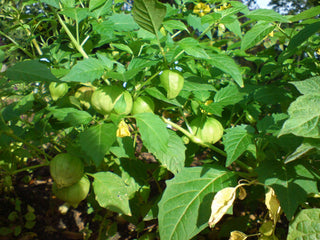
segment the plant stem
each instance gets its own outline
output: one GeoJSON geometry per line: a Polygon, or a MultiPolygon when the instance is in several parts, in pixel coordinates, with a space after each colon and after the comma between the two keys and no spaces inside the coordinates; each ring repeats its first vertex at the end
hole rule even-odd
{"type": "Polygon", "coordinates": [[[66,32],[70,39],[72,43],[78,51],[78,52],[82,54],[83,57],[87,59],[89,58],[88,56],[82,47],[74,37],[70,31],[61,18],[58,13],[55,12],[56,15],[60,24],[61,24],[63,28],[66,32]]]}
{"type": "Polygon", "coordinates": [[[33,169],[39,168],[41,167],[48,166],[49,164],[49,162],[42,164],[40,164],[36,165],[23,168],[16,170],[12,172],[12,175],[14,175],[20,172],[27,171],[33,169]]]}
{"type": "Polygon", "coordinates": [[[191,134],[191,133],[180,126],[167,119],[163,117],[162,116],[163,121],[168,124],[177,129],[184,134],[193,142],[201,146],[210,148],[211,149],[216,152],[225,157],[228,155],[222,150],[218,148],[211,144],[204,143],[202,140],[191,134]]]}
{"type": "MultiPolygon", "coordinates": [[[[135,91],[136,93],[138,92],[147,84],[153,79],[157,76],[159,75],[160,71],[157,72],[153,75],[140,85],[136,87],[135,91]]],[[[132,97],[135,99],[138,95],[136,94],[132,97]]]]}

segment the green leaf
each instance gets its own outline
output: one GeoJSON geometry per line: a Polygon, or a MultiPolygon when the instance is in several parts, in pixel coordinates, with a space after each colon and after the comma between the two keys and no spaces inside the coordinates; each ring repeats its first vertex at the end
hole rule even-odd
{"type": "Polygon", "coordinates": [[[291,22],[312,18],[320,14],[320,6],[315,6],[317,7],[313,7],[302,12],[296,15],[291,17],[292,18],[289,18],[291,22]]]}
{"type": "Polygon", "coordinates": [[[279,62],[283,62],[283,61],[291,56],[296,53],[296,49],[300,46],[307,40],[313,35],[317,32],[319,32],[320,30],[320,21],[319,21],[312,24],[305,26],[305,28],[298,32],[290,41],[288,46],[284,52],[279,56],[279,62]]]}
{"type": "Polygon", "coordinates": [[[298,159],[312,150],[316,149],[319,150],[320,150],[320,139],[314,139],[306,138],[302,141],[304,142],[292,153],[285,159],[285,163],[288,163],[294,161],[298,159]]]}
{"type": "Polygon", "coordinates": [[[70,9],[66,9],[60,12],[59,13],[71,18],[77,22],[78,23],[79,23],[83,20],[88,17],[89,13],[89,10],[86,8],[68,8],[70,9]]]}
{"type": "Polygon", "coordinates": [[[138,23],[140,27],[156,35],[161,25],[166,14],[166,6],[156,0],[135,0],[133,5],[133,9],[132,12],[134,20],[138,23]]]}
{"type": "Polygon", "coordinates": [[[226,55],[220,54],[210,54],[210,59],[206,61],[208,62],[222,71],[230,75],[234,80],[240,87],[244,87],[242,76],[240,68],[235,62],[232,58],[226,55]]]}
{"type": "Polygon", "coordinates": [[[258,9],[256,10],[250,11],[249,13],[245,15],[248,18],[259,21],[260,20],[271,22],[276,22],[274,21],[286,23],[290,22],[287,18],[278,13],[273,10],[269,9],[258,9]]]}
{"type": "Polygon", "coordinates": [[[128,190],[127,187],[121,178],[117,175],[111,172],[99,172],[92,175],[94,178],[93,184],[93,188],[95,193],[96,199],[100,206],[108,209],[112,211],[125,214],[131,216],[131,212],[129,204],[128,190]]]}
{"type": "Polygon", "coordinates": [[[12,103],[9,105],[1,109],[0,110],[0,118],[3,117],[3,120],[7,121],[12,120],[18,120],[22,114],[23,114],[29,111],[33,108],[35,99],[33,93],[31,93],[19,99],[19,101],[12,103]]]}
{"type": "Polygon", "coordinates": [[[116,134],[117,126],[111,123],[105,123],[93,126],[83,132],[79,135],[79,139],[81,147],[86,154],[92,159],[96,167],[99,167],[103,160],[106,153],[116,140],[116,134]]]}
{"type": "Polygon", "coordinates": [[[319,178],[315,172],[313,172],[313,167],[307,164],[308,163],[299,164],[300,161],[296,161],[288,164],[284,164],[280,161],[269,159],[265,159],[256,170],[258,174],[258,180],[266,185],[270,186],[274,189],[277,196],[280,202],[282,208],[288,219],[291,219],[295,212],[298,206],[306,200],[308,194],[314,193],[318,193],[317,182],[319,178]]]}
{"type": "Polygon", "coordinates": [[[158,217],[159,221],[160,238],[168,240],[183,240],[190,239],[208,226],[208,222],[210,215],[211,204],[214,194],[223,188],[233,186],[236,184],[236,178],[235,174],[222,167],[215,165],[211,167],[206,166],[202,167],[183,168],[181,172],[176,175],[173,179],[166,181],[167,186],[160,202],[159,203],[159,213],[158,217]]]}
{"type": "Polygon", "coordinates": [[[311,209],[305,209],[301,210],[293,222],[290,223],[289,230],[287,238],[287,240],[301,240],[299,239],[308,240],[312,240],[319,239],[320,237],[320,209],[318,208],[315,208],[311,209]]]}
{"type": "Polygon", "coordinates": [[[59,4],[59,0],[40,0],[40,2],[45,3],[56,8],[60,8],[59,4]]]}
{"type": "Polygon", "coordinates": [[[166,125],[160,118],[160,117],[152,113],[142,113],[134,115],[137,122],[137,125],[139,129],[144,146],[152,153],[157,157],[160,156],[168,151],[169,135],[166,125]]]}
{"type": "Polygon", "coordinates": [[[161,152],[157,155],[161,164],[174,174],[176,174],[181,171],[185,164],[185,152],[186,148],[182,140],[175,132],[171,131],[169,131],[169,139],[168,148],[166,152],[161,152]]]}
{"type": "Polygon", "coordinates": [[[176,20],[170,20],[163,22],[163,25],[166,30],[172,34],[173,34],[173,30],[184,30],[188,32],[189,34],[189,30],[188,29],[183,22],[176,20]]]}
{"type": "Polygon", "coordinates": [[[224,23],[224,21],[222,21],[229,30],[229,31],[233,32],[233,33],[241,38],[242,38],[241,25],[237,18],[234,18],[234,20],[230,22],[224,23]]]}
{"type": "Polygon", "coordinates": [[[81,82],[83,83],[92,82],[102,76],[104,72],[104,67],[102,63],[102,62],[97,59],[91,58],[77,62],[73,67],[69,73],[61,79],[62,81],[73,82],[81,82]]]}
{"type": "Polygon", "coordinates": [[[29,82],[45,82],[58,81],[58,80],[50,71],[48,67],[44,64],[38,61],[34,60],[32,60],[28,61],[20,62],[9,68],[6,72],[6,76],[11,80],[18,82],[26,82],[26,84],[29,82]]]}
{"type": "Polygon", "coordinates": [[[214,102],[221,104],[223,106],[233,105],[243,100],[245,94],[240,92],[238,87],[234,84],[230,84],[226,87],[222,88],[215,94],[214,98],[214,102]]]}
{"type": "Polygon", "coordinates": [[[241,50],[244,51],[254,46],[264,39],[268,34],[274,30],[275,26],[270,24],[271,23],[259,23],[261,24],[257,24],[248,31],[246,33],[242,39],[241,46],[241,50]]]}
{"type": "Polygon", "coordinates": [[[90,0],[89,6],[89,10],[92,11],[93,11],[90,15],[96,19],[100,19],[98,18],[109,13],[110,11],[111,13],[113,1],[112,0],[108,0],[100,1],[101,0],[94,1],[90,0]],[[102,1],[103,3],[104,4],[99,7],[98,6],[102,1]],[[91,2],[93,2],[92,6],[91,3],[91,2]]]}
{"type": "Polygon", "coordinates": [[[123,44],[119,44],[113,43],[109,45],[112,47],[114,47],[121,50],[133,55],[133,53],[131,49],[128,45],[123,44]]]}
{"type": "Polygon", "coordinates": [[[318,76],[301,81],[291,82],[290,83],[292,84],[297,88],[300,93],[305,95],[312,94],[316,95],[319,94],[320,96],[320,77],[318,76]]]}
{"type": "Polygon", "coordinates": [[[78,126],[84,124],[88,124],[92,119],[92,117],[88,112],[80,110],[73,108],[49,108],[55,118],[62,122],[67,123],[71,126],[78,126]]]}
{"type": "Polygon", "coordinates": [[[288,112],[290,117],[284,124],[278,136],[291,133],[297,136],[307,137],[314,138],[320,138],[320,94],[318,95],[304,95],[297,98],[289,107],[288,112]]]}
{"type": "Polygon", "coordinates": [[[203,48],[201,48],[200,44],[196,39],[189,37],[185,38],[184,38],[178,42],[179,46],[189,55],[194,56],[192,57],[199,58],[208,59],[210,58],[203,48]]]}
{"type": "MultiPolygon", "coordinates": [[[[187,22],[193,29],[198,31],[201,32],[205,31],[206,28],[210,26],[209,25],[208,23],[202,23],[201,18],[195,15],[191,14],[189,14],[187,18],[187,22]]],[[[205,35],[212,40],[212,35],[210,31],[205,35]]]]}
{"type": "Polygon", "coordinates": [[[136,30],[140,27],[138,25],[134,20],[134,18],[129,14],[122,13],[118,14],[114,14],[108,19],[114,23],[114,30],[120,32],[128,32],[136,30]]]}
{"type": "Polygon", "coordinates": [[[252,132],[253,134],[254,130],[251,126],[245,125],[241,125],[233,128],[229,128],[225,130],[226,134],[224,134],[223,139],[223,143],[225,147],[225,150],[227,154],[226,166],[228,166],[236,160],[247,150],[248,150],[253,143],[253,137],[252,132]]]}
{"type": "Polygon", "coordinates": [[[90,0],[89,5],[89,10],[91,11],[101,6],[105,3],[105,0],[90,0]]]}
{"type": "Polygon", "coordinates": [[[183,107],[182,106],[176,99],[171,99],[173,100],[168,99],[160,90],[155,87],[150,87],[152,88],[147,88],[145,91],[151,96],[157,99],[168,103],[179,107],[183,107]]]}

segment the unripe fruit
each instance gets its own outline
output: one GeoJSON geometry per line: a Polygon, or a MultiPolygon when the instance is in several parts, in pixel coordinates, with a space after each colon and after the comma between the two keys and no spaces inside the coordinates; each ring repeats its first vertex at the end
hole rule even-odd
{"type": "Polygon", "coordinates": [[[120,97],[117,100],[114,107],[114,112],[120,115],[127,115],[131,112],[133,104],[132,96],[131,95],[128,91],[124,90],[120,97]]]}
{"type": "Polygon", "coordinates": [[[135,100],[133,104],[132,113],[133,115],[141,113],[149,112],[153,113],[154,111],[154,103],[152,99],[150,97],[146,96],[140,96],[135,100]]]}
{"type": "Polygon", "coordinates": [[[204,120],[200,117],[195,119],[190,123],[190,126],[192,130],[194,135],[203,141],[203,142],[213,144],[220,140],[222,138],[224,129],[223,128],[223,127],[219,121],[211,117],[208,117],[204,120]]]}
{"type": "Polygon", "coordinates": [[[49,85],[49,91],[52,98],[55,101],[62,97],[67,93],[69,88],[67,84],[68,83],[63,83],[51,82],[49,85]]]}
{"type": "Polygon", "coordinates": [[[91,98],[94,91],[94,88],[86,86],[81,86],[83,87],[78,88],[74,96],[79,100],[81,105],[86,109],[89,109],[91,105],[91,98]]]}
{"type": "Polygon", "coordinates": [[[57,188],[61,188],[70,186],[74,184],[79,181],[82,177],[84,173],[84,165],[81,159],[68,153],[63,153],[56,155],[50,162],[50,173],[57,186],[57,188]]]}
{"type": "Polygon", "coordinates": [[[179,73],[174,71],[168,70],[164,70],[162,74],[160,76],[160,81],[165,89],[167,93],[167,97],[168,99],[172,99],[178,96],[183,87],[184,83],[184,79],[182,75],[179,73]]]}
{"type": "Polygon", "coordinates": [[[107,115],[111,113],[116,103],[116,102],[121,95],[123,89],[117,86],[106,86],[96,90],[92,95],[91,99],[91,103],[94,109],[99,113],[103,115],[107,115]]]}
{"type": "Polygon", "coordinates": [[[56,197],[68,203],[75,208],[77,207],[80,202],[86,198],[89,192],[90,188],[90,182],[86,176],[83,176],[79,181],[72,185],[68,187],[61,188],[57,188],[56,184],[54,182],[52,190],[56,197]]]}

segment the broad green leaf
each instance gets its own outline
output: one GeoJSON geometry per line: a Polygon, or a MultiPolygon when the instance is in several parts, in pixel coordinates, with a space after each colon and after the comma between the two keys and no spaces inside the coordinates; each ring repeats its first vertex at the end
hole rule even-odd
{"type": "Polygon", "coordinates": [[[99,7],[97,6],[102,2],[99,0],[96,1],[95,0],[92,6],[91,3],[93,1],[90,1],[89,8],[90,11],[92,11],[90,15],[96,19],[100,19],[98,18],[107,14],[112,10],[112,6],[113,2],[112,0],[106,0],[102,1],[103,3],[104,4],[99,7]],[[95,8],[97,9],[94,9],[95,8]]]}
{"type": "Polygon", "coordinates": [[[200,44],[196,39],[189,37],[185,38],[184,38],[178,42],[179,46],[189,55],[194,56],[192,57],[199,58],[208,59],[210,58],[203,48],[201,48],[200,44]]]}
{"type": "MultiPolygon", "coordinates": [[[[191,14],[189,14],[187,18],[187,22],[189,26],[190,26],[195,30],[200,31],[198,32],[202,32],[210,25],[207,23],[202,23],[201,18],[195,15],[191,14]]],[[[212,35],[210,31],[205,35],[212,40],[212,35]]]]}
{"type": "Polygon", "coordinates": [[[87,129],[79,135],[79,139],[81,147],[86,154],[92,159],[97,168],[99,167],[103,160],[106,153],[116,140],[116,134],[117,126],[111,123],[102,123],[104,124],[99,124],[95,126],[91,126],[91,127],[87,129]]]}
{"type": "Polygon", "coordinates": [[[124,31],[129,32],[138,29],[139,27],[132,16],[133,15],[122,13],[118,14],[114,14],[108,19],[114,23],[114,30],[120,32],[124,31]]]}
{"type": "Polygon", "coordinates": [[[277,86],[277,85],[270,84],[267,86],[261,86],[254,90],[253,95],[254,99],[260,103],[269,105],[270,104],[275,104],[287,102],[289,103],[291,100],[291,99],[287,91],[282,87],[277,86]]]}
{"type": "Polygon", "coordinates": [[[179,107],[183,107],[182,106],[176,99],[171,99],[173,100],[168,99],[160,90],[155,87],[150,87],[152,88],[147,88],[145,91],[151,96],[157,99],[168,103],[179,107]]]}
{"type": "Polygon", "coordinates": [[[75,0],[60,0],[60,4],[61,3],[63,8],[74,8],[75,6],[75,0]]]}
{"type": "Polygon", "coordinates": [[[102,63],[102,62],[97,59],[91,58],[77,62],[73,67],[69,73],[61,79],[62,81],[73,82],[81,82],[83,83],[92,82],[102,76],[104,72],[104,67],[102,63]]]}
{"type": "Polygon", "coordinates": [[[122,137],[124,138],[117,137],[117,141],[114,144],[109,150],[116,156],[119,158],[129,158],[134,159],[135,157],[135,153],[134,142],[132,138],[128,137],[122,137]]]}
{"type": "Polygon", "coordinates": [[[176,174],[181,171],[185,164],[185,152],[186,148],[182,140],[175,132],[171,131],[169,131],[169,137],[168,148],[166,152],[161,152],[157,155],[161,164],[174,174],[176,174]]]}
{"type": "Polygon", "coordinates": [[[77,22],[78,23],[79,23],[83,20],[88,17],[89,13],[89,10],[86,8],[68,8],[70,9],[66,9],[60,12],[59,13],[71,18],[77,22]]]}
{"type": "Polygon", "coordinates": [[[130,54],[134,54],[133,53],[131,49],[128,45],[123,44],[119,44],[113,43],[109,45],[111,46],[126,52],[130,54]]]}
{"type": "Polygon", "coordinates": [[[100,206],[108,209],[112,211],[125,214],[131,216],[131,212],[129,204],[128,190],[127,187],[121,178],[117,175],[111,172],[99,172],[92,175],[94,177],[93,186],[94,191],[96,199],[100,206]]]}
{"type": "Polygon", "coordinates": [[[53,116],[62,122],[67,123],[71,126],[78,126],[84,124],[88,124],[92,119],[92,117],[88,112],[80,110],[73,108],[49,108],[50,112],[52,112],[53,116]]]}
{"type": "Polygon", "coordinates": [[[148,182],[147,181],[148,177],[146,165],[140,160],[136,159],[121,159],[120,161],[120,165],[121,177],[125,184],[126,184],[128,193],[129,199],[132,199],[138,191],[139,192],[144,194],[147,192],[143,192],[144,188],[148,186],[148,182]]]}
{"type": "Polygon", "coordinates": [[[234,84],[230,84],[226,87],[222,88],[215,94],[214,98],[214,102],[217,103],[221,104],[223,106],[233,105],[243,100],[245,94],[240,92],[238,87],[234,84]]]}
{"type": "Polygon", "coordinates": [[[257,121],[257,127],[258,131],[265,134],[266,133],[274,135],[272,136],[277,136],[282,127],[284,122],[288,117],[288,115],[283,113],[276,114],[274,113],[270,116],[266,116],[262,119],[257,121]]]}
{"type": "Polygon", "coordinates": [[[319,94],[320,96],[320,78],[318,75],[317,77],[313,77],[302,81],[290,82],[292,84],[297,88],[300,93],[305,95],[312,94],[316,95],[319,94]]]}
{"type": "Polygon", "coordinates": [[[11,80],[18,82],[25,82],[26,84],[29,82],[45,82],[58,81],[56,77],[51,73],[48,67],[44,64],[38,61],[34,60],[29,60],[31,61],[26,61],[17,63],[6,71],[6,76],[11,80]]]}
{"type": "Polygon", "coordinates": [[[286,17],[281,15],[273,10],[269,9],[259,9],[251,11],[249,13],[245,15],[248,18],[259,21],[260,20],[271,22],[275,22],[274,21],[286,23],[290,22],[286,17]]]}
{"type": "Polygon", "coordinates": [[[91,11],[101,6],[105,3],[105,0],[90,0],[89,5],[89,10],[91,11]]]}
{"type": "Polygon", "coordinates": [[[12,103],[7,106],[2,108],[2,110],[0,107],[0,117],[2,121],[2,116],[4,121],[14,120],[18,120],[22,114],[23,114],[29,111],[33,108],[35,99],[33,93],[32,93],[23,97],[16,102],[12,103]]]}
{"type": "Polygon", "coordinates": [[[166,8],[163,4],[156,0],[135,0],[133,5],[133,9],[132,12],[134,20],[138,23],[140,27],[156,35],[161,25],[166,14],[166,8]]]}
{"type": "Polygon", "coordinates": [[[280,202],[282,208],[288,219],[291,219],[295,212],[298,206],[306,200],[308,194],[314,193],[318,193],[317,183],[319,178],[315,172],[313,171],[313,167],[304,162],[300,163],[302,161],[295,161],[291,163],[285,164],[279,161],[267,158],[260,165],[256,170],[258,174],[258,180],[266,185],[270,186],[274,189],[277,196],[280,202]]]}
{"type": "Polygon", "coordinates": [[[246,33],[242,39],[241,44],[241,50],[244,51],[254,46],[264,39],[268,34],[274,30],[275,26],[270,24],[271,23],[259,23],[261,24],[257,24],[248,31],[246,33]]]}
{"type": "Polygon", "coordinates": [[[304,95],[297,98],[296,101],[292,102],[288,110],[289,118],[284,124],[278,136],[291,133],[297,136],[307,137],[314,138],[320,138],[320,94],[318,95],[304,95]]]}
{"type": "Polygon", "coordinates": [[[302,12],[296,15],[291,17],[290,19],[289,17],[290,21],[292,21],[293,22],[302,20],[312,18],[320,14],[320,6],[315,6],[317,7],[313,7],[302,12]]]}
{"type": "Polygon", "coordinates": [[[240,68],[235,62],[232,58],[226,55],[220,54],[210,54],[210,59],[209,59],[206,61],[214,66],[212,67],[216,67],[222,71],[230,75],[233,79],[240,87],[244,87],[242,76],[240,68]]]}
{"type": "Polygon", "coordinates": [[[241,25],[237,18],[235,18],[234,21],[225,23],[225,25],[229,30],[229,31],[233,32],[233,33],[241,38],[242,38],[241,25]]]}
{"type": "Polygon", "coordinates": [[[250,150],[250,148],[253,143],[253,137],[252,132],[254,132],[254,129],[250,126],[245,125],[241,125],[233,128],[229,128],[225,130],[226,134],[224,134],[223,139],[223,143],[225,147],[225,150],[227,154],[226,166],[228,166],[231,164],[241,156],[246,150],[250,150]]]}
{"type": "Polygon", "coordinates": [[[319,21],[317,22],[316,22],[306,26],[293,37],[290,41],[288,46],[284,52],[279,56],[279,62],[282,62],[290,57],[294,54],[296,53],[296,49],[300,46],[313,35],[318,32],[320,31],[320,21],[319,21]]]}
{"type": "Polygon", "coordinates": [[[316,149],[319,150],[320,150],[320,139],[317,139],[305,138],[302,144],[292,153],[285,159],[285,163],[288,163],[298,159],[312,150],[316,149]]]}
{"type": "Polygon", "coordinates": [[[166,30],[172,34],[173,32],[173,30],[187,30],[185,31],[189,32],[188,28],[186,26],[183,22],[176,20],[170,20],[163,22],[163,25],[166,30]]]}
{"type": "Polygon", "coordinates": [[[247,11],[249,11],[247,6],[241,2],[235,1],[230,1],[230,3],[232,6],[232,8],[228,8],[222,11],[221,12],[223,18],[227,17],[228,16],[233,15],[239,12],[241,12],[245,14],[246,14],[247,11]]]}
{"type": "Polygon", "coordinates": [[[211,167],[201,167],[183,168],[173,179],[166,181],[167,186],[160,202],[159,203],[159,213],[158,217],[159,221],[160,238],[168,240],[183,240],[190,239],[196,235],[201,231],[208,226],[208,222],[210,215],[211,203],[216,192],[226,187],[235,186],[236,177],[234,173],[230,172],[226,169],[219,166],[214,165],[211,167]]]}
{"type": "Polygon", "coordinates": [[[134,115],[136,120],[143,143],[146,148],[157,157],[168,151],[169,135],[166,125],[158,116],[152,113],[142,113],[134,115]]]}
{"type": "Polygon", "coordinates": [[[300,211],[296,217],[293,222],[291,222],[289,226],[289,230],[287,238],[287,240],[301,240],[299,239],[307,240],[311,240],[320,239],[320,209],[318,208],[314,208],[312,209],[304,209],[300,211]]]}
{"type": "Polygon", "coordinates": [[[40,0],[40,2],[45,3],[56,8],[60,8],[59,4],[59,0],[40,0]]]}
{"type": "Polygon", "coordinates": [[[305,26],[305,28],[300,31],[291,39],[288,46],[286,50],[289,51],[290,51],[297,48],[298,47],[311,36],[317,32],[319,32],[320,30],[320,21],[319,21],[312,24],[305,26]]]}

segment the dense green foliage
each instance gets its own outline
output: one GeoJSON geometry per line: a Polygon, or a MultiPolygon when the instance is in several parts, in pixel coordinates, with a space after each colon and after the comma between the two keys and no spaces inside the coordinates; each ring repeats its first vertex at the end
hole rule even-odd
{"type": "MultiPolygon", "coordinates": [[[[1,194],[8,194],[13,191],[12,180],[16,174],[26,171],[31,174],[33,169],[47,167],[57,154],[66,153],[84,163],[84,177],[80,173],[72,184],[52,191],[61,199],[76,207],[83,198],[91,213],[98,215],[104,210],[116,213],[128,222],[137,226],[136,239],[184,240],[217,232],[218,239],[228,239],[230,235],[237,240],[256,235],[260,239],[295,239],[312,234],[319,234],[319,216],[304,208],[320,208],[319,200],[320,100],[320,30],[319,8],[312,8],[297,15],[284,16],[272,10],[261,9],[251,10],[239,1],[208,1],[197,3],[187,0],[177,1],[171,5],[152,0],[135,0],[133,6],[129,2],[106,0],[40,0],[31,0],[26,2],[2,1],[0,35],[5,45],[0,46],[0,65],[9,68],[0,73],[0,154],[1,194]],[[158,231],[149,232],[143,227],[150,220],[158,220],[158,231]],[[209,119],[213,119],[200,135],[193,131],[209,119]],[[305,223],[303,219],[310,219],[314,224],[305,223]],[[233,217],[222,218],[226,212],[233,217]],[[79,198],[74,198],[75,192],[79,192],[79,198]],[[251,213],[256,218],[248,220],[251,213]],[[38,160],[38,165],[29,164],[38,160]]],[[[1,232],[8,236],[18,236],[22,230],[3,227],[1,232]]],[[[101,223],[98,239],[104,239],[110,228],[101,223]]]]}

